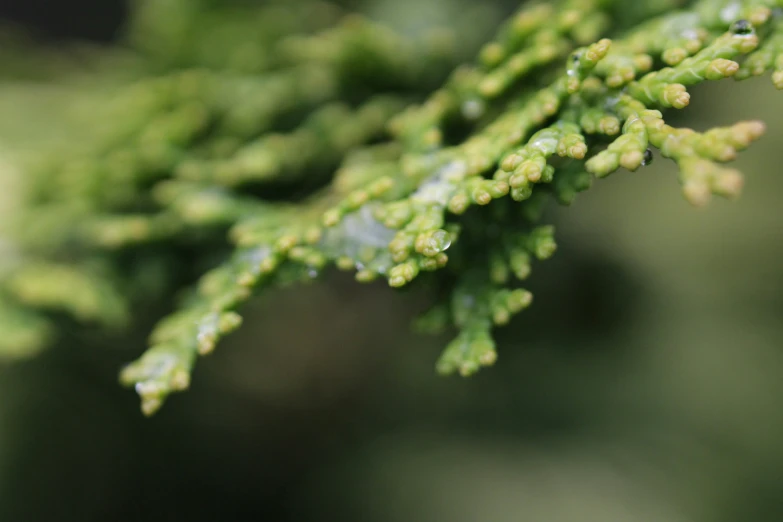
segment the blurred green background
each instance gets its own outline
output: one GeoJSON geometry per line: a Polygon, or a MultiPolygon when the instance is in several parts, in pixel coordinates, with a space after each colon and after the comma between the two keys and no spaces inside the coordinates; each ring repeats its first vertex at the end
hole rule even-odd
{"type": "MultiPolygon", "coordinates": [[[[117,368],[142,352],[145,332],[119,339],[78,332],[37,359],[0,366],[0,522],[113,521],[355,520],[359,521],[708,522],[783,521],[783,221],[778,203],[783,187],[783,96],[764,78],[741,83],[725,81],[694,90],[691,105],[668,122],[700,129],[754,117],[768,122],[768,133],[736,162],[747,177],[745,194],[736,202],[717,201],[705,209],[694,210],[680,197],[674,164],[660,158],[647,168],[599,181],[570,208],[551,209],[561,247],[553,261],[536,266],[532,283],[536,305],[499,333],[499,364],[470,379],[436,377],[432,365],[447,339],[410,334],[408,322],[429,300],[423,291],[395,293],[382,284],[357,286],[350,276],[335,274],[322,283],[271,293],[251,304],[245,326],[208,359],[199,362],[191,391],[173,398],[155,418],[143,419],[134,394],[116,385],[117,368]]],[[[51,9],[29,14],[20,2],[0,2],[0,13],[53,37],[109,38],[121,19],[120,2],[36,2],[51,9]]],[[[387,2],[376,14],[410,19],[440,10],[444,1],[387,2]]],[[[24,122],[3,120],[0,150],[9,152],[25,140],[24,122]]],[[[6,160],[0,167],[3,215],[13,213],[12,169],[6,160]]]]}

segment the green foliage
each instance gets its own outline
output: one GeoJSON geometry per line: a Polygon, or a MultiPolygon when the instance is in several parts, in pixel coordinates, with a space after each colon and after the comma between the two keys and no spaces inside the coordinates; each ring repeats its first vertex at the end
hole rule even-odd
{"type": "Polygon", "coordinates": [[[458,332],[437,363],[438,372],[469,375],[498,359],[491,331],[531,304],[532,294],[520,287],[534,264],[555,254],[554,228],[540,222],[550,199],[568,205],[597,179],[623,168],[632,172],[652,161],[654,151],[677,164],[685,198],[700,206],[714,195],[736,197],[743,183],[738,171],[722,166],[764,132],[762,122],[745,122],[701,132],[666,125],[661,110],[685,108],[691,99],[686,87],[708,80],[742,79],[770,72],[776,88],[783,88],[783,3],[779,0],[721,0],[628,2],[616,0],[555,0],[522,6],[482,48],[476,65],[460,65],[480,17],[454,22],[454,27],[404,34],[318,1],[280,2],[261,7],[219,6],[205,0],[139,2],[125,43],[132,48],[99,53],[124,55],[122,69],[107,64],[88,74],[105,82],[55,78],[90,99],[78,132],[59,147],[45,147],[24,169],[28,192],[11,241],[18,259],[0,282],[0,353],[14,357],[35,351],[57,332],[56,323],[64,313],[81,322],[121,329],[141,307],[162,302],[185,287],[177,310],[161,320],[150,335],[150,349],[121,372],[121,381],[139,392],[145,414],[156,412],[170,392],[187,389],[196,356],[211,353],[221,338],[241,325],[240,305],[269,286],[310,281],[331,266],[353,271],[361,283],[384,278],[392,288],[427,278],[440,299],[417,324],[429,332],[455,327],[458,332]]]}

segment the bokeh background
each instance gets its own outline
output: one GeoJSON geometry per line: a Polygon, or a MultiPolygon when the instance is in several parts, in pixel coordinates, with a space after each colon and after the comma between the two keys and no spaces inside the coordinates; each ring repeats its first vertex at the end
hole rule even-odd
{"type": "MultiPolygon", "coordinates": [[[[172,398],[157,416],[145,420],[138,411],[136,395],[116,385],[116,370],[143,350],[145,332],[120,338],[74,336],[33,360],[0,366],[0,522],[139,521],[339,520],[344,521],[718,522],[783,520],[783,215],[783,98],[765,77],[739,84],[727,80],[694,90],[692,105],[669,121],[699,129],[755,117],[767,121],[769,133],[736,163],[747,175],[746,193],[736,202],[717,201],[701,211],[689,207],[680,195],[673,163],[659,158],[649,167],[600,181],[569,209],[552,209],[561,248],[553,260],[537,266],[531,283],[536,305],[499,333],[499,364],[470,379],[436,377],[432,366],[446,339],[410,334],[408,322],[429,300],[423,292],[392,293],[384,284],[359,285],[337,273],[318,284],[270,293],[250,304],[245,326],[198,366],[191,391],[172,398]]],[[[53,44],[75,38],[108,43],[122,24],[125,6],[114,0],[1,0],[0,17],[36,31],[39,39],[53,44]]],[[[409,19],[444,8],[445,0],[420,0],[376,4],[374,12],[409,19]]],[[[1,117],[0,151],[25,141],[25,122],[1,117]]],[[[13,183],[1,176],[0,216],[13,213],[13,183]]],[[[0,97],[0,110],[14,102],[0,97]]]]}

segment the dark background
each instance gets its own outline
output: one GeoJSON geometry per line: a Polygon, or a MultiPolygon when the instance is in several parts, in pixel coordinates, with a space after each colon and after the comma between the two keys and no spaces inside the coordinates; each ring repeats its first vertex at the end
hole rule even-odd
{"type": "Polygon", "coordinates": [[[126,13],[126,2],[115,0],[1,0],[0,5],[0,18],[35,30],[39,36],[51,39],[86,39],[98,41],[109,41],[114,37],[126,13]]]}

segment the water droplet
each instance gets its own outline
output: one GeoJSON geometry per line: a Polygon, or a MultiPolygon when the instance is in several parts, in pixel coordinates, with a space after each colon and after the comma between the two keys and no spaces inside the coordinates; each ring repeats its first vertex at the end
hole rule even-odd
{"type": "Polygon", "coordinates": [[[476,99],[471,99],[464,102],[462,106],[462,113],[465,118],[469,120],[475,120],[479,118],[484,114],[485,110],[485,106],[482,100],[476,99]]]}
{"type": "Polygon", "coordinates": [[[647,148],[644,153],[643,158],[641,165],[643,166],[647,166],[651,164],[653,162],[654,158],[651,148],[647,148]]]}
{"type": "Polygon", "coordinates": [[[448,249],[451,245],[451,234],[444,230],[438,230],[433,234],[432,239],[435,241],[434,246],[438,252],[442,252],[448,249]]]}
{"type": "Polygon", "coordinates": [[[160,395],[164,392],[163,386],[159,383],[155,381],[140,381],[135,386],[135,391],[141,396],[147,398],[152,398],[156,397],[160,395]]]}
{"type": "Polygon", "coordinates": [[[720,12],[720,17],[722,21],[728,23],[736,19],[739,15],[741,11],[742,7],[739,2],[733,2],[726,5],[720,12]]]}
{"type": "Polygon", "coordinates": [[[310,278],[313,279],[317,278],[318,274],[318,271],[314,268],[309,268],[307,273],[310,278]]]}
{"type": "Polygon", "coordinates": [[[217,314],[209,314],[199,323],[197,336],[198,350],[202,355],[213,351],[216,343],[219,331],[218,328],[218,322],[219,318],[217,314]]]}
{"type": "Polygon", "coordinates": [[[573,53],[570,57],[569,62],[570,62],[567,68],[566,72],[567,76],[572,77],[578,77],[578,72],[577,68],[579,67],[582,54],[581,50],[573,53]]]}
{"type": "Polygon", "coordinates": [[[748,21],[744,19],[741,19],[732,24],[730,31],[734,34],[740,36],[748,36],[754,34],[754,29],[752,24],[748,21]]]}
{"type": "Polygon", "coordinates": [[[697,40],[699,37],[698,33],[695,29],[691,28],[682,31],[681,36],[683,38],[689,40],[697,40]]]}

